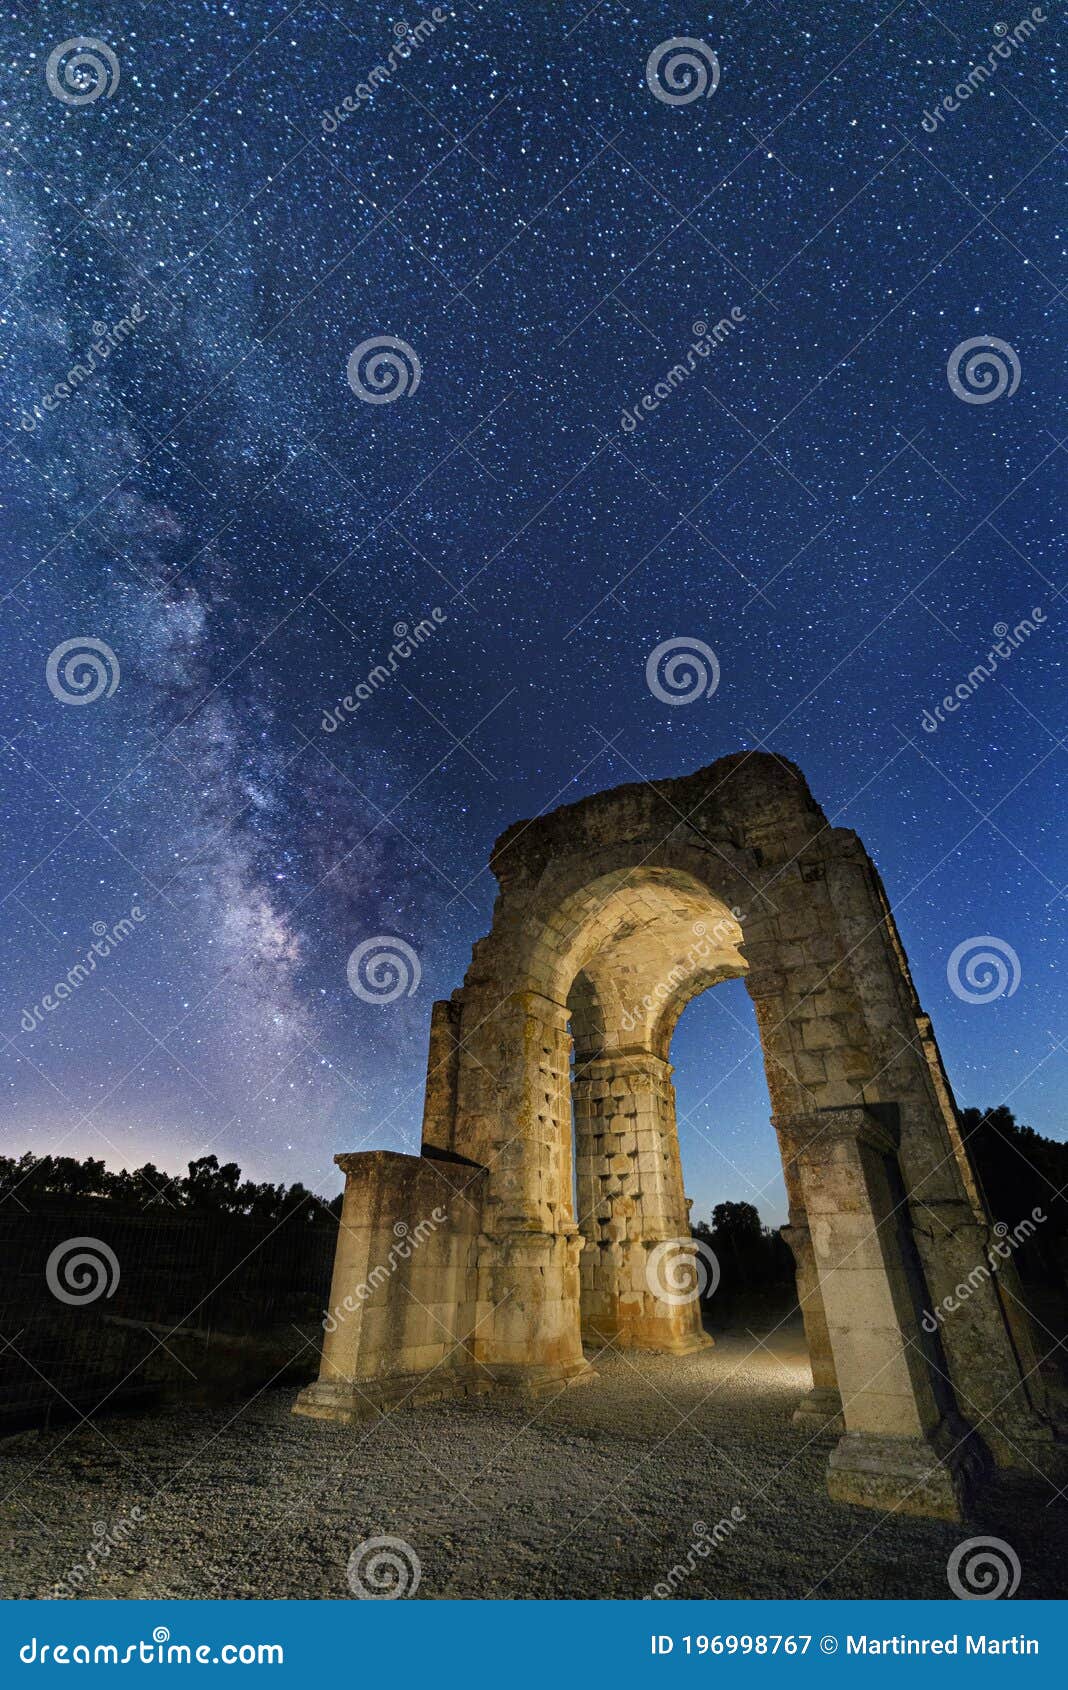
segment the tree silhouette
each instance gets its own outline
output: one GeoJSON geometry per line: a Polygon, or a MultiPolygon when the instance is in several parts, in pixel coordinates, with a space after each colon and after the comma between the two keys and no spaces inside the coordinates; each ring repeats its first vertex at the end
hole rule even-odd
{"type": "Polygon", "coordinates": [[[960,1112],[961,1127],[993,1219],[1013,1231],[1021,1221],[1042,1214],[1035,1233],[1015,1251],[1016,1264],[1023,1277],[1064,1285],[1068,1248],[1068,1144],[1048,1138],[1016,1120],[1011,1110],[1003,1105],[986,1111],[971,1107],[960,1112]]]}
{"type": "Polygon", "coordinates": [[[38,1157],[28,1151],[17,1158],[0,1156],[0,1209],[8,1206],[25,1211],[74,1203],[130,1213],[172,1213],[176,1211],[244,1217],[271,1224],[320,1225],[340,1214],[341,1195],[327,1203],[298,1182],[291,1187],[241,1180],[241,1169],[232,1161],[221,1165],[213,1153],[191,1161],[185,1176],[170,1176],[150,1162],[135,1170],[109,1171],[102,1160],[89,1158],[81,1162],[72,1157],[38,1157]]]}

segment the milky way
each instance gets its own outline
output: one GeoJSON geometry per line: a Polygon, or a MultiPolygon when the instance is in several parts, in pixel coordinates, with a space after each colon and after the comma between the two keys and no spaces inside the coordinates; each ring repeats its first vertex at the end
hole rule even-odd
{"type": "MultiPolygon", "coordinates": [[[[1057,7],[994,11],[977,4],[741,4],[683,15],[661,4],[463,5],[407,12],[274,1],[37,6],[23,0],[3,24],[5,757],[3,1144],[173,1166],[212,1148],[256,1174],[336,1190],[335,1149],[416,1146],[430,1002],[456,987],[492,912],[491,842],[511,821],[623,781],[683,774],[739,748],[766,745],[799,762],[831,818],[860,832],[882,871],[962,1104],[1009,1102],[1021,1119],[1063,1137],[1054,965],[1063,912],[1060,547],[1061,246],[1057,7]],[[345,978],[351,950],[378,933],[404,939],[422,967],[417,991],[387,1004],[362,1001],[345,978]],[[692,706],[665,705],[645,682],[648,653],[678,636],[716,651],[720,685],[692,706]],[[978,1004],[951,990],[946,961],[962,941],[989,934],[1014,952],[1019,985],[978,1004]],[[45,674],[51,652],[76,637],[113,653],[119,684],[81,707],[57,697],[45,674]],[[32,1008],[135,905],[144,917],[55,1010],[32,1008]],[[383,402],[369,402],[349,355],[383,336],[404,344],[383,402]],[[963,393],[952,355],[969,339],[1003,343],[986,389],[963,393]],[[988,679],[954,696],[999,635],[1043,612],[988,679]],[[701,49],[681,84],[657,79],[657,48],[684,35],[701,49]],[[79,35],[96,43],[88,70],[51,60],[79,35]]],[[[737,982],[690,1007],[674,1044],[686,1177],[698,1213],[729,1196],[781,1218],[781,1193],[751,1010],[737,982]]]]}

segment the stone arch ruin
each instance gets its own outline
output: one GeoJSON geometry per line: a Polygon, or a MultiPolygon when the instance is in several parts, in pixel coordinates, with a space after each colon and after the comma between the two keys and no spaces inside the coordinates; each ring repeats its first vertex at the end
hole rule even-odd
{"type": "Polygon", "coordinates": [[[830,1495],[844,1501],[957,1519],[988,1462],[1023,1464],[1052,1440],[1027,1322],[1011,1293],[1011,1264],[986,1278],[944,1323],[923,1318],[989,1257],[993,1236],[930,1023],[921,1010],[881,880],[854,832],[829,825],[797,768],[775,756],[744,752],[681,779],[622,786],[509,828],[492,852],[499,889],[490,934],[476,943],[463,986],[433,1008],[421,1155],[374,1151],[337,1157],[347,1182],[320,1378],[300,1394],[298,1412],[347,1422],[444,1395],[500,1390],[540,1392],[595,1378],[582,1343],[685,1353],[705,1345],[676,1126],[669,1042],[685,1003],[722,979],[743,976],[754,1004],[790,1205],[788,1228],[815,1385],[793,1417],[799,1426],[839,1433],[827,1463],[830,1495]]]}

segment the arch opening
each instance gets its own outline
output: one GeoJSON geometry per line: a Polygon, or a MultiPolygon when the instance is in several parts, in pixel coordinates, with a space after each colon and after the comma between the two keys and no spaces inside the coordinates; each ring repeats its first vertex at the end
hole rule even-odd
{"type": "Polygon", "coordinates": [[[572,1048],[571,1082],[575,1221],[584,1243],[579,1264],[581,1331],[587,1344],[687,1352],[710,1342],[702,1327],[700,1292],[707,1281],[708,1263],[693,1246],[682,1166],[669,1050],[677,1021],[687,1003],[722,980],[745,976],[741,916],[688,875],[655,873],[611,878],[574,932],[565,959],[574,970],[566,1000],[572,1048]]]}

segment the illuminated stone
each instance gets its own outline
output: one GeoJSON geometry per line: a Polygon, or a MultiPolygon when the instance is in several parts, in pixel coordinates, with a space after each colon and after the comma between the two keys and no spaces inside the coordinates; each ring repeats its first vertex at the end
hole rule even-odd
{"type": "Polygon", "coordinates": [[[755,1007],[791,1211],[788,1228],[815,1385],[794,1418],[803,1427],[844,1431],[827,1471],[831,1495],[843,1501],[956,1518],[991,1457],[1010,1465],[1050,1442],[1026,1323],[1012,1298],[1008,1263],[932,1334],[920,1322],[984,1258],[992,1236],[929,1021],[922,1013],[880,878],[853,832],[830,827],[797,768],[775,756],[744,752],[680,780],[622,786],[508,829],[491,857],[500,888],[491,932],[476,944],[463,987],[433,1009],[421,1156],[371,1153],[340,1157],[346,1188],[321,1378],[299,1396],[297,1411],[346,1421],[436,1396],[502,1390],[545,1391],[595,1378],[582,1343],[684,1353],[710,1344],[688,1285],[696,1284],[668,1053],[677,1019],[691,998],[726,978],[744,977],[755,1007]],[[398,1233],[420,1241],[397,1260],[398,1233]],[[683,1240],[673,1266],[659,1247],[683,1240]]]}

